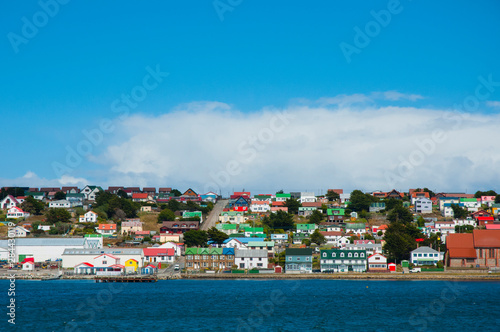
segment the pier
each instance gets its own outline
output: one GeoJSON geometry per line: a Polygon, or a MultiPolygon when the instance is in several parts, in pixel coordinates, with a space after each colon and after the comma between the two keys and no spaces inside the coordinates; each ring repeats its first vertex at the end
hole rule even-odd
{"type": "Polygon", "coordinates": [[[101,276],[99,277],[95,277],[94,279],[96,283],[100,283],[121,282],[129,282],[133,283],[142,282],[142,283],[147,282],[157,282],[157,277],[155,276],[144,276],[138,277],[116,276],[101,276]]]}

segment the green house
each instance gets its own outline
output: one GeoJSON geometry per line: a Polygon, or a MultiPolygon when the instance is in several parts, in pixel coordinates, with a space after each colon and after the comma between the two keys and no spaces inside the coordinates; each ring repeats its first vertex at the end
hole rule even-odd
{"type": "Polygon", "coordinates": [[[312,258],[313,248],[287,248],[285,254],[286,255],[285,260],[285,273],[312,273],[312,266],[313,256],[312,258]]]}
{"type": "Polygon", "coordinates": [[[316,230],[317,226],[316,224],[296,224],[296,233],[304,233],[311,234],[316,230]]]}
{"type": "Polygon", "coordinates": [[[320,260],[321,272],[365,272],[367,269],[367,255],[366,250],[349,250],[331,249],[326,250],[320,250],[320,260]]]}

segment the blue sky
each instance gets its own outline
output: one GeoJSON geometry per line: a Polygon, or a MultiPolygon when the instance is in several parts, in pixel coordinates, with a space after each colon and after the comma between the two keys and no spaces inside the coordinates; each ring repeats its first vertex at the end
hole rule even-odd
{"type": "MultiPolygon", "coordinates": [[[[193,186],[202,192],[211,181],[209,175],[232,160],[229,141],[244,140],[240,133],[259,132],[268,113],[308,107],[305,117],[326,108],[335,129],[344,125],[337,120],[345,108],[356,117],[362,112],[377,111],[391,107],[432,117],[456,109],[469,96],[474,96],[479,76],[499,82],[500,4],[496,1],[402,1],[398,4],[392,1],[231,1],[214,1],[84,2],[70,1],[55,8],[54,1],[44,1],[54,13],[45,15],[39,1],[1,2],[0,7],[1,101],[2,127],[9,144],[4,146],[3,156],[15,150],[18,156],[0,165],[0,177],[4,185],[23,185],[27,182],[59,184],[63,173],[54,170],[54,163],[66,164],[67,146],[75,149],[85,138],[81,130],[92,131],[104,119],[113,119],[114,127],[76,166],[66,170],[64,183],[84,181],[106,185],[150,185],[193,186]],[[110,105],[141,84],[148,73],[147,67],[170,73],[121,119],[110,105]],[[135,165],[132,161],[146,157],[140,154],[120,157],[119,147],[128,152],[142,130],[150,135],[139,140],[143,147],[163,143],[147,153],[170,156],[165,160],[151,160],[150,165],[171,171],[155,176],[154,171],[142,172],[123,165],[135,165]],[[370,33],[368,44],[346,59],[340,46],[343,42],[355,46],[356,26],[366,34],[366,27],[380,27],[370,33]],[[211,166],[199,165],[189,173],[180,174],[186,163],[198,163],[208,148],[216,157],[211,166]],[[206,140],[208,146],[193,143],[176,152],[171,147],[187,137],[200,141],[206,140]],[[386,11],[393,7],[388,24],[375,23],[374,12],[386,11]],[[26,21],[40,24],[33,35],[22,34],[26,21]],[[152,131],[148,124],[166,119],[165,130],[152,131]],[[162,137],[169,124],[176,128],[169,129],[173,135],[162,137]],[[205,119],[195,134],[192,130],[200,119],[205,119]],[[214,4],[231,9],[221,13],[214,4]],[[224,133],[228,125],[239,129],[224,133]],[[382,95],[388,91],[397,91],[398,95],[382,95]],[[335,102],[324,104],[325,100],[336,97],[335,102]],[[144,126],[131,126],[131,119],[144,126]]],[[[284,188],[292,190],[319,190],[335,186],[373,190],[393,186],[433,186],[424,174],[413,174],[396,184],[386,180],[381,170],[369,176],[377,181],[340,177],[327,168],[308,168],[318,176],[296,183],[290,177],[300,175],[303,168],[298,168],[276,183],[272,182],[283,170],[272,168],[277,162],[274,152],[265,158],[261,155],[219,186],[223,190],[242,187],[265,191],[284,188]],[[250,179],[241,175],[255,169],[261,169],[250,179]]],[[[336,139],[324,149],[308,156],[336,166],[336,147],[349,144],[351,135],[366,135],[372,125],[365,117],[360,132],[295,143],[307,152],[319,142],[336,139]]],[[[455,165],[454,158],[465,158],[472,162],[471,167],[480,174],[500,160],[491,152],[480,156],[472,145],[465,156],[457,152],[433,166],[429,173],[441,172],[443,165],[455,165]]],[[[485,123],[498,124],[500,87],[495,87],[478,106],[465,111],[485,118],[485,123]]],[[[435,184],[449,190],[500,189],[498,178],[478,179],[469,171],[462,184],[442,182],[435,184]]],[[[390,164],[397,165],[401,153],[415,149],[409,142],[397,153],[381,147],[390,164]]],[[[282,144],[281,153],[293,154],[298,150],[276,136],[266,151],[282,144]]],[[[322,118],[306,127],[299,130],[307,131],[324,124],[322,118]]],[[[359,156],[346,163],[369,164],[368,159],[359,156]]],[[[478,124],[475,128],[492,139],[497,137],[478,124]]],[[[458,128],[457,137],[463,137],[469,128],[458,128]]],[[[447,140],[444,150],[461,143],[447,140]]],[[[355,146],[364,152],[366,143],[360,142],[355,146]]],[[[336,172],[348,172],[353,166],[346,166],[336,172]]],[[[390,111],[387,118],[375,118],[393,122],[390,111]]],[[[432,156],[432,160],[442,158],[440,153],[432,156]]],[[[377,133],[366,140],[372,143],[377,133]]]]}

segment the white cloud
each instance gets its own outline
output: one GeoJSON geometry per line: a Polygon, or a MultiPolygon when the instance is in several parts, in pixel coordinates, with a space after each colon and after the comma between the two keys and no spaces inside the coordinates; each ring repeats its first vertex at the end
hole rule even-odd
{"type": "Polygon", "coordinates": [[[9,187],[13,186],[26,187],[34,187],[67,186],[78,186],[82,187],[88,184],[87,180],[83,178],[76,178],[68,175],[64,175],[59,179],[48,179],[39,177],[37,174],[31,171],[27,171],[23,176],[18,178],[12,179],[0,179],[0,183],[4,186],[9,187]]]}
{"type": "Polygon", "coordinates": [[[95,157],[108,169],[107,182],[116,185],[129,185],[174,186],[180,189],[190,187],[199,191],[212,190],[219,184],[224,195],[231,190],[249,189],[258,192],[271,192],[275,190],[317,190],[335,187],[349,189],[360,188],[365,190],[420,187],[426,186],[432,189],[468,191],[500,187],[500,151],[497,147],[500,137],[498,115],[467,115],[444,110],[404,107],[369,107],[353,110],[347,106],[330,109],[324,106],[294,106],[282,111],[265,110],[251,113],[242,113],[226,104],[206,102],[182,105],[172,112],[157,116],[136,115],[125,120],[117,129],[117,136],[126,138],[120,143],[108,146],[104,154],[95,157]],[[405,171],[406,162],[410,164],[410,172],[405,171]]]}
{"type": "Polygon", "coordinates": [[[403,93],[393,90],[389,91],[381,92],[373,92],[369,94],[353,94],[349,95],[343,94],[332,97],[323,97],[317,100],[316,104],[322,107],[325,107],[331,105],[336,105],[341,108],[342,108],[358,104],[364,105],[367,104],[374,104],[377,100],[389,101],[393,101],[408,100],[413,102],[424,98],[423,96],[416,94],[407,94],[403,93]]]}

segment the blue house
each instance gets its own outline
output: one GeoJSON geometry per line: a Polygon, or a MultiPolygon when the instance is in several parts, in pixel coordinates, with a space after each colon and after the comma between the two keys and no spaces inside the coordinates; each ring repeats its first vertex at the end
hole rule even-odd
{"type": "Polygon", "coordinates": [[[285,273],[312,273],[313,249],[311,248],[287,248],[286,250],[285,273]]]}

